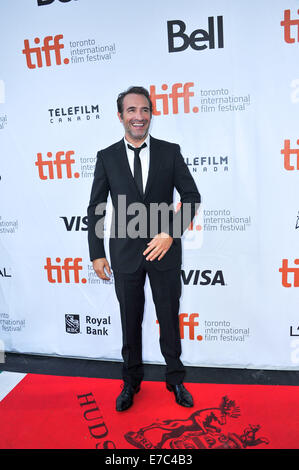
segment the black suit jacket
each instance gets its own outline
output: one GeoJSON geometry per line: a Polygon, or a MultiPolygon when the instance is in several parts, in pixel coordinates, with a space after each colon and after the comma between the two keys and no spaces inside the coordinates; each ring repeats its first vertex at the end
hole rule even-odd
{"type": "MultiPolygon", "coordinates": [[[[114,271],[129,273],[136,271],[144,257],[143,252],[154,235],[163,231],[174,237],[174,241],[168,251],[160,261],[156,259],[152,262],[158,270],[165,270],[180,267],[182,258],[180,237],[193,218],[201,200],[199,192],[187,166],[180,152],[180,147],[176,144],[156,139],[150,136],[150,157],[148,179],[143,197],[139,192],[130,168],[125,147],[124,139],[98,152],[97,159],[88,210],[88,236],[90,260],[106,257],[103,240],[103,212],[96,213],[98,204],[106,202],[110,191],[113,208],[112,223],[114,227],[115,235],[109,239],[111,266],[114,271]],[[142,204],[144,209],[142,213],[146,213],[146,235],[132,239],[124,235],[125,229],[120,223],[119,212],[120,195],[125,196],[126,204],[125,208],[126,212],[130,204],[138,202],[142,204]],[[156,233],[150,232],[150,203],[158,204],[165,203],[170,206],[173,202],[174,188],[176,188],[181,198],[181,208],[179,213],[170,212],[170,220],[158,220],[158,229],[156,233]],[[181,217],[184,212],[184,203],[190,203],[191,211],[185,211],[186,217],[181,217]],[[180,233],[174,232],[179,216],[180,218],[180,233]]],[[[126,226],[138,213],[125,215],[126,226]]]]}

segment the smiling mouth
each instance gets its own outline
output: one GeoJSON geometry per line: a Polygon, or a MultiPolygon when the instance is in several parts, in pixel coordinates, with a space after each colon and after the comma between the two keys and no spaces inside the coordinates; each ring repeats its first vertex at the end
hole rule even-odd
{"type": "Polygon", "coordinates": [[[146,124],[146,122],[138,123],[134,122],[130,124],[133,126],[131,127],[134,127],[136,129],[140,129],[144,128],[144,127],[146,124]]]}

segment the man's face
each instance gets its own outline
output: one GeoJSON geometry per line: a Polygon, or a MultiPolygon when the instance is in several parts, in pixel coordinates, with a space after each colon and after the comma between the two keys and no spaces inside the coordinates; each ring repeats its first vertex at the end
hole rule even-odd
{"type": "Polygon", "coordinates": [[[123,123],[125,131],[125,135],[128,141],[134,144],[139,145],[147,136],[150,124],[151,118],[149,103],[147,99],[144,95],[134,94],[129,94],[124,97],[123,104],[123,111],[122,115],[118,113],[119,120],[123,123]]]}

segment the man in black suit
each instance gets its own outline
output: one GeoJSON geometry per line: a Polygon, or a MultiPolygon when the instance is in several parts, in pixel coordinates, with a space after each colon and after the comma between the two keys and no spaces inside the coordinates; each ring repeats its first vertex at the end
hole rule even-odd
{"type": "Polygon", "coordinates": [[[88,211],[88,236],[90,256],[95,271],[100,278],[108,279],[111,271],[105,252],[103,238],[103,226],[105,214],[105,205],[110,191],[113,208],[113,214],[109,245],[110,254],[115,283],[115,290],[120,306],[123,341],[122,350],[124,387],[116,402],[116,411],[123,411],[132,405],[134,394],[138,392],[143,378],[142,349],[142,325],[144,306],[144,286],[146,274],[148,274],[160,329],[160,347],[166,362],[166,388],[174,393],[177,403],[183,406],[193,406],[193,398],[183,385],[185,370],[180,360],[181,348],[178,313],[181,290],[181,236],[192,220],[200,202],[200,195],[188,168],[183,159],[178,145],[153,138],[148,134],[152,115],[152,105],[148,91],[141,87],[132,87],[119,95],[117,100],[118,116],[124,127],[125,135],[123,139],[98,153],[88,211]],[[181,200],[180,210],[175,212],[173,206],[173,194],[175,187],[179,193],[181,200]]]}

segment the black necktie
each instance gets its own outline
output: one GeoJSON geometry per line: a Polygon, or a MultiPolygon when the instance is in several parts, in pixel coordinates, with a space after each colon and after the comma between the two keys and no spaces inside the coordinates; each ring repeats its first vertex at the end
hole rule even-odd
{"type": "Polygon", "coordinates": [[[144,142],[142,146],[137,148],[133,147],[128,144],[128,148],[134,151],[134,178],[138,188],[141,195],[143,195],[143,189],[142,172],[141,163],[139,154],[140,154],[141,149],[145,148],[148,145],[144,142]]]}

